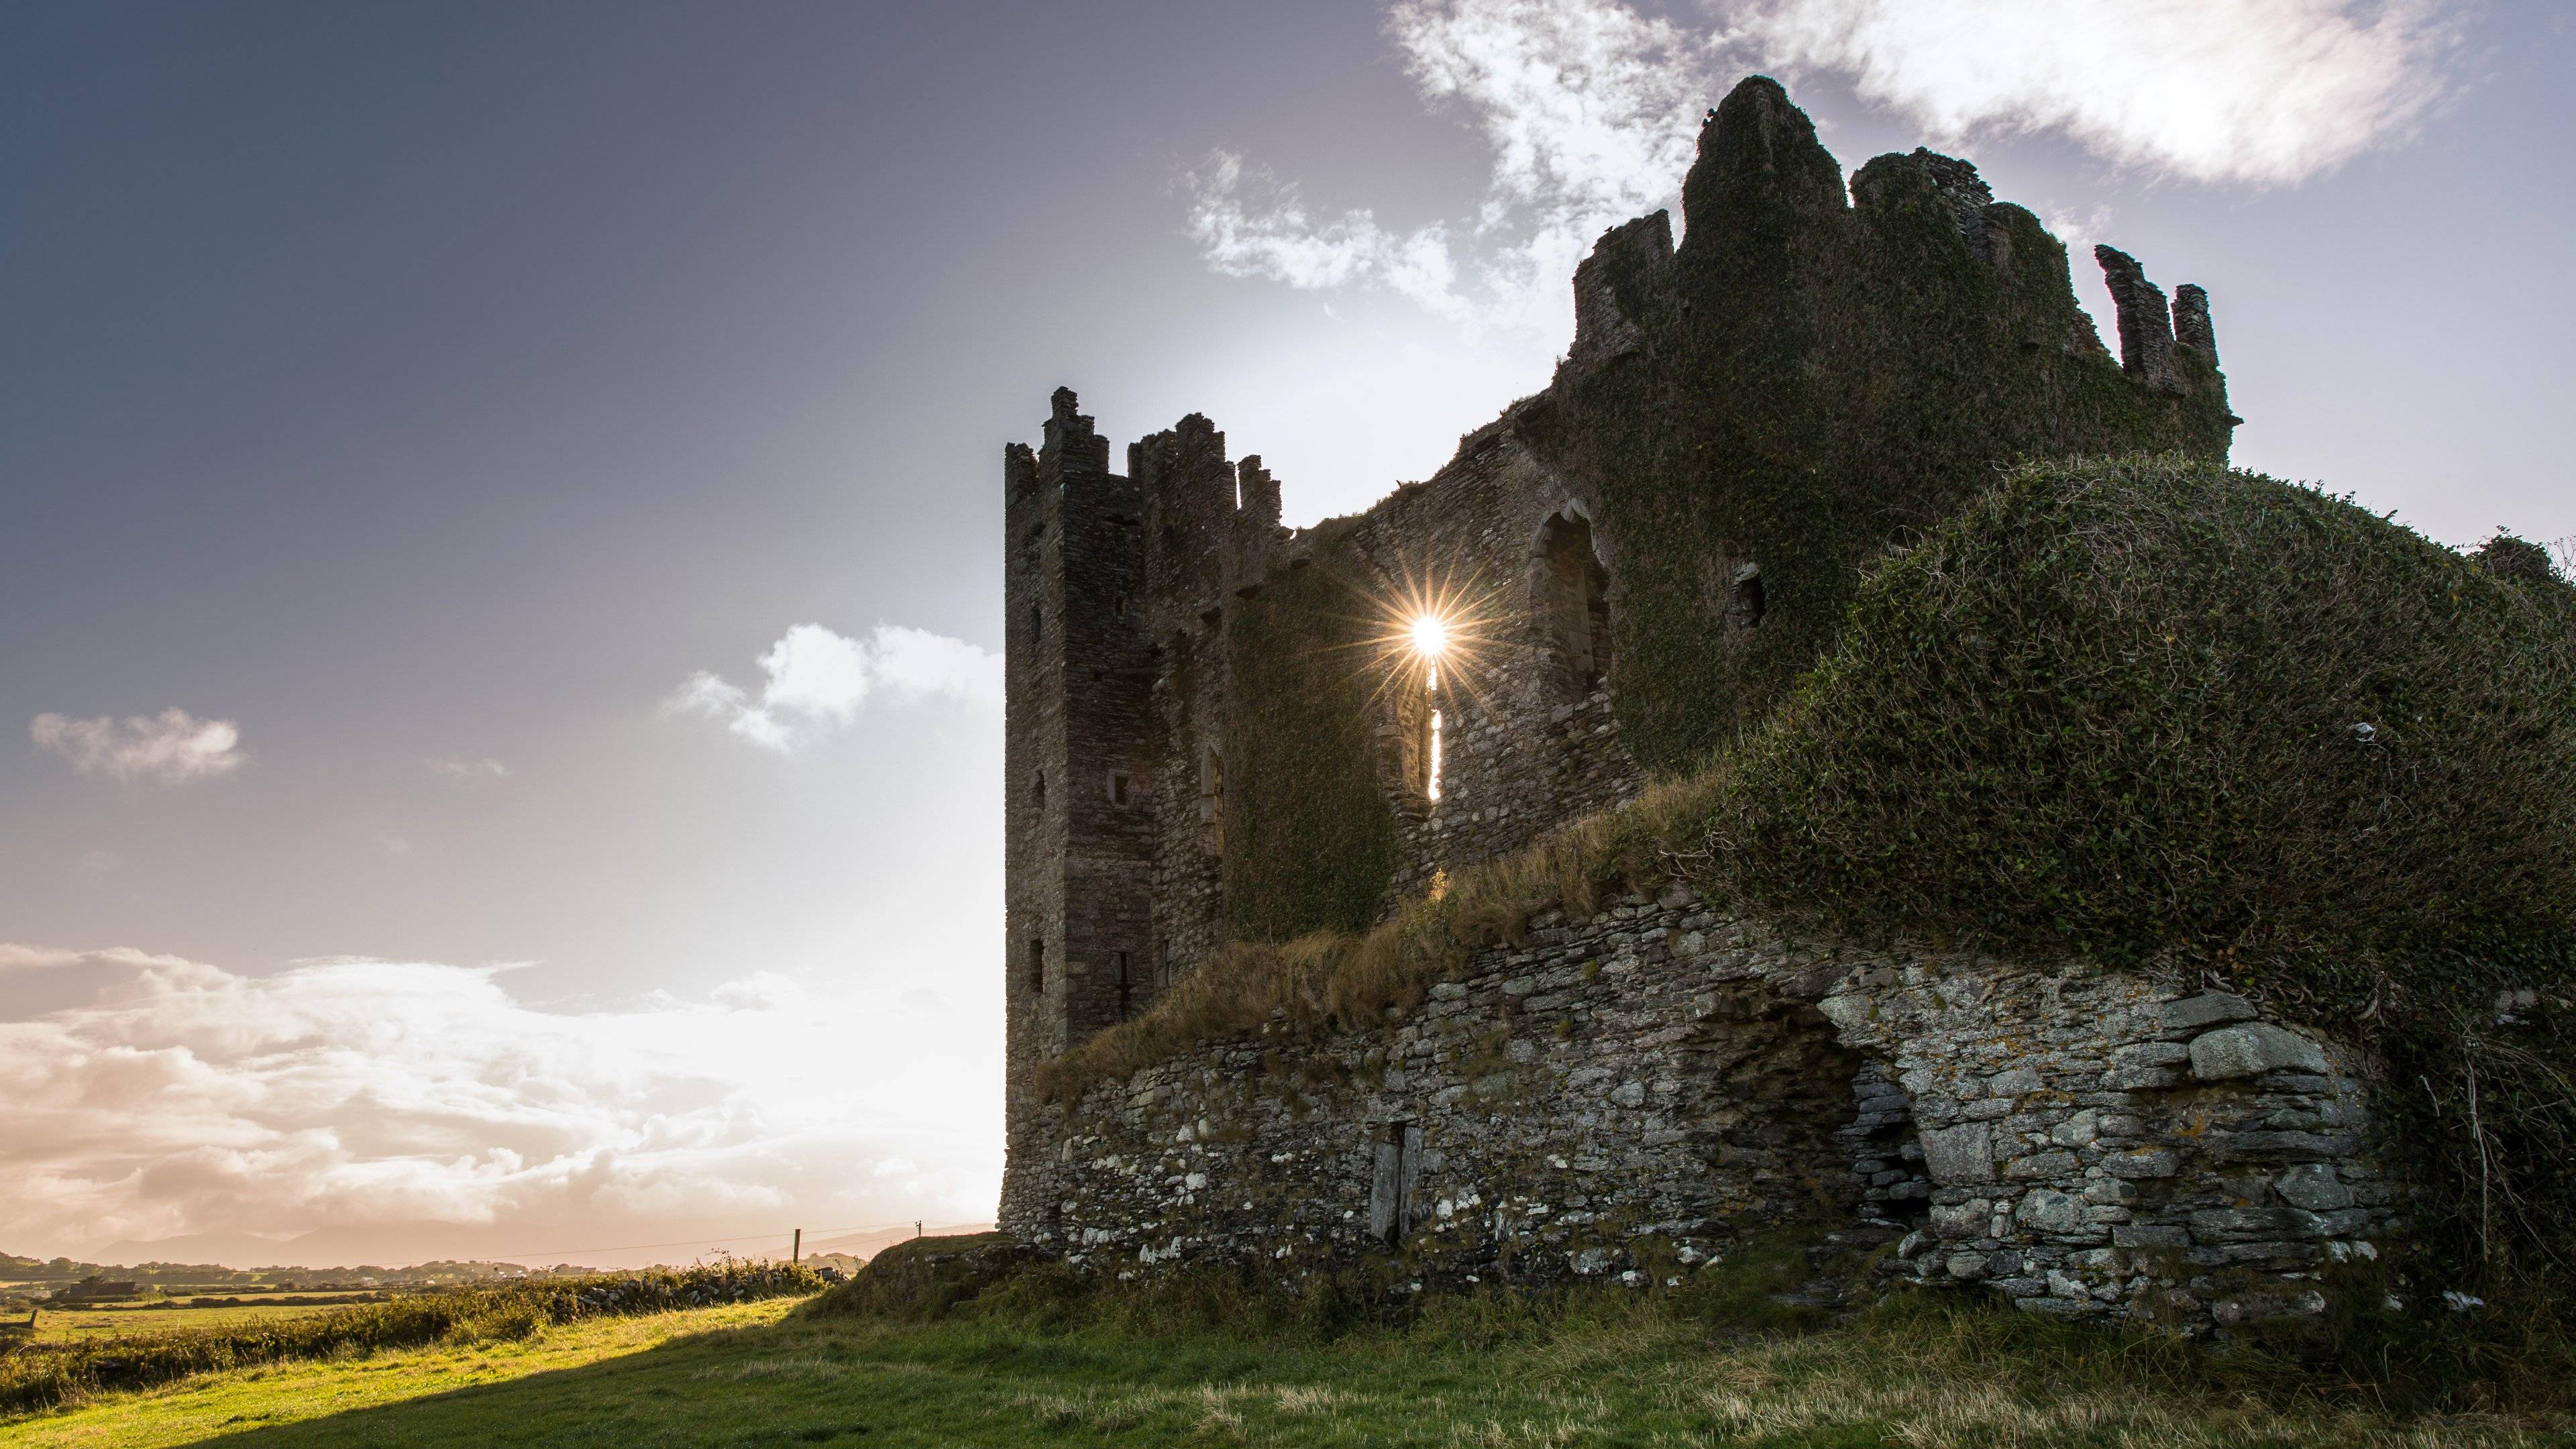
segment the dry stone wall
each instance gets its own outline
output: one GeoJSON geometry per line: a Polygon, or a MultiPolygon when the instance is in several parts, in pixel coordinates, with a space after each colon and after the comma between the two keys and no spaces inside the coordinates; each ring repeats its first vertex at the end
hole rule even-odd
{"type": "Polygon", "coordinates": [[[1424,1285],[1680,1277],[1769,1225],[1822,1214],[1854,1238],[1892,1243],[1882,1271],[1941,1284],[1982,1283],[2036,1312],[2225,1325],[2324,1307],[2319,1273],[2335,1261],[2376,1255],[2394,1208],[2370,1150],[2357,1065],[2338,1051],[2264,1021],[2242,1000],[2084,961],[2041,963],[1800,945],[1676,895],[1618,902],[1587,919],[1541,918],[1518,949],[1494,949],[1382,1026],[1311,1037],[1281,1022],[1042,1107],[1013,1152],[1002,1225],[1046,1249],[1131,1274],[1176,1261],[1257,1261],[1282,1274],[1389,1254],[1424,1285]]]}

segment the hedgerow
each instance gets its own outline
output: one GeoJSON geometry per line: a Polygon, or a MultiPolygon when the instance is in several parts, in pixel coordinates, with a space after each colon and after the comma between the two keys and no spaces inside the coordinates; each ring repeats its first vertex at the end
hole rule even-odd
{"type": "Polygon", "coordinates": [[[60,1343],[32,1342],[0,1354],[0,1413],[20,1413],[70,1403],[100,1392],[143,1388],[200,1373],[442,1343],[501,1341],[526,1338],[550,1325],[819,1292],[834,1280],[809,1267],[770,1263],[730,1263],[679,1270],[531,1280],[496,1287],[430,1289],[300,1317],[202,1330],[177,1329],[60,1343]]]}

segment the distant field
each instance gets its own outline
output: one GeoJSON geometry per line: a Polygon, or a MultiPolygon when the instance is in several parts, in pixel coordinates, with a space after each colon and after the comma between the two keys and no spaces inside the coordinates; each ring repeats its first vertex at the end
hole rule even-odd
{"type": "Polygon", "coordinates": [[[337,1305],[328,1302],[300,1303],[287,1299],[249,1301],[239,1306],[199,1308],[122,1307],[78,1310],[37,1309],[39,1341],[59,1342],[140,1332],[189,1331],[289,1319],[324,1312],[337,1305]]]}
{"type": "Polygon", "coordinates": [[[1253,1333],[1055,1329],[961,1317],[919,1326],[799,1313],[793,1299],[554,1327],[525,1342],[438,1348],[215,1375],[0,1426],[0,1446],[173,1446],[219,1441],[229,1449],[336,1449],[340,1446],[600,1445],[624,1449],[696,1449],[700,1446],[1129,1444],[1501,1446],[1744,1445],[1775,1449],[2097,1446],[2152,1449],[2261,1445],[2293,1449],[2436,1449],[2567,1443],[2538,1423],[2460,1416],[2395,1423],[2357,1402],[2270,1401],[2244,1394],[2180,1390],[2087,1339],[2050,1337],[2008,1312],[1959,1319],[1877,1318],[1807,1337],[1729,1337],[1692,1324],[1620,1315],[1533,1329],[1524,1319],[1269,1340],[1253,1333]]]}

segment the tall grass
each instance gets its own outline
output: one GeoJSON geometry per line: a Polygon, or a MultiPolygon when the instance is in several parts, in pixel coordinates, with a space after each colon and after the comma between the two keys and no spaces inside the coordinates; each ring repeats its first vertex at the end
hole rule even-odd
{"type": "Polygon", "coordinates": [[[0,1348],[0,1412],[18,1413],[71,1403],[96,1393],[147,1387],[201,1373],[442,1343],[507,1341],[529,1337],[548,1325],[820,1292],[830,1281],[810,1268],[770,1263],[730,1263],[679,1270],[533,1280],[501,1286],[427,1290],[295,1318],[198,1330],[174,1329],[63,1343],[32,1343],[0,1348]]]}

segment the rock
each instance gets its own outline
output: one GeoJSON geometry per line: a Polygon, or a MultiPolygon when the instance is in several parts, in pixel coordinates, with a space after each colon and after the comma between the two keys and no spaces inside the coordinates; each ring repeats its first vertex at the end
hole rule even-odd
{"type": "Polygon", "coordinates": [[[2024,1181],[2052,1178],[2074,1173],[2078,1165],[2075,1155],[2060,1149],[2026,1155],[2012,1160],[2005,1169],[2005,1175],[2013,1180],[2024,1181]]]}
{"type": "Polygon", "coordinates": [[[2260,1014],[2253,1005],[2242,997],[2227,993],[2210,992],[2166,1004],[2158,1013],[2164,1030],[2175,1032],[2194,1032],[2210,1026],[2254,1019],[2260,1014]]]}
{"type": "Polygon", "coordinates": [[[2334,1166],[2324,1162],[2292,1168],[2274,1178],[2274,1187],[2283,1200],[2295,1207],[2315,1212],[2326,1212],[2350,1207],[2354,1200],[2352,1190],[2340,1181],[2334,1166]]]}
{"type": "Polygon", "coordinates": [[[1967,1239],[1984,1235],[1992,1210],[1991,1201],[1977,1197],[1961,1204],[1933,1206],[1930,1211],[1930,1232],[1944,1239],[1967,1239]]]}
{"type": "Polygon", "coordinates": [[[1924,1152],[1927,1171],[1935,1182],[1940,1184],[1993,1182],[1996,1177],[1990,1130],[1984,1123],[1970,1123],[1961,1126],[1925,1131],[1918,1137],[1924,1152]]]}
{"type": "Polygon", "coordinates": [[[2050,1132],[2051,1140],[2060,1146],[2073,1148],[2091,1145],[2099,1135],[2099,1113],[2094,1109],[2087,1108],[2058,1123],[2050,1132]]]}
{"type": "Polygon", "coordinates": [[[2013,1097],[2043,1090],[2044,1084],[2039,1072],[2027,1066],[2022,1066],[1999,1072],[1987,1078],[1984,1085],[1989,1096],[2003,1098],[2013,1097]]]}
{"type": "Polygon", "coordinates": [[[2099,1165],[2107,1175],[2127,1179],[2149,1179],[2175,1176],[2179,1168],[2179,1156],[2174,1150],[2163,1148],[2141,1148],[2122,1153],[2106,1155],[2099,1165]]]}
{"type": "Polygon", "coordinates": [[[2082,1209],[2077,1200],[2067,1193],[2041,1187],[2025,1195],[2015,1210],[2014,1219],[2024,1230],[2041,1233],[2066,1233],[2076,1231],[2082,1224],[2082,1209]]]}
{"type": "Polygon", "coordinates": [[[1989,1260],[1986,1254],[1970,1252],[1954,1254],[1948,1257],[1944,1266],[1950,1277],[1965,1281],[1972,1281],[1985,1277],[1989,1270],[1989,1260]]]}
{"type": "Polygon", "coordinates": [[[2262,1242],[2320,1236],[2326,1225],[2312,1214],[2296,1209],[2239,1208],[2203,1210],[2190,1214],[2191,1235],[2202,1244],[2262,1242]]]}
{"type": "Polygon", "coordinates": [[[2209,1031],[2193,1039],[2190,1049],[2193,1076],[2202,1081],[2224,1081],[2283,1069],[2322,1072],[2328,1068],[2322,1048],[2305,1038],[2268,1023],[2254,1022],[2209,1031]]]}

